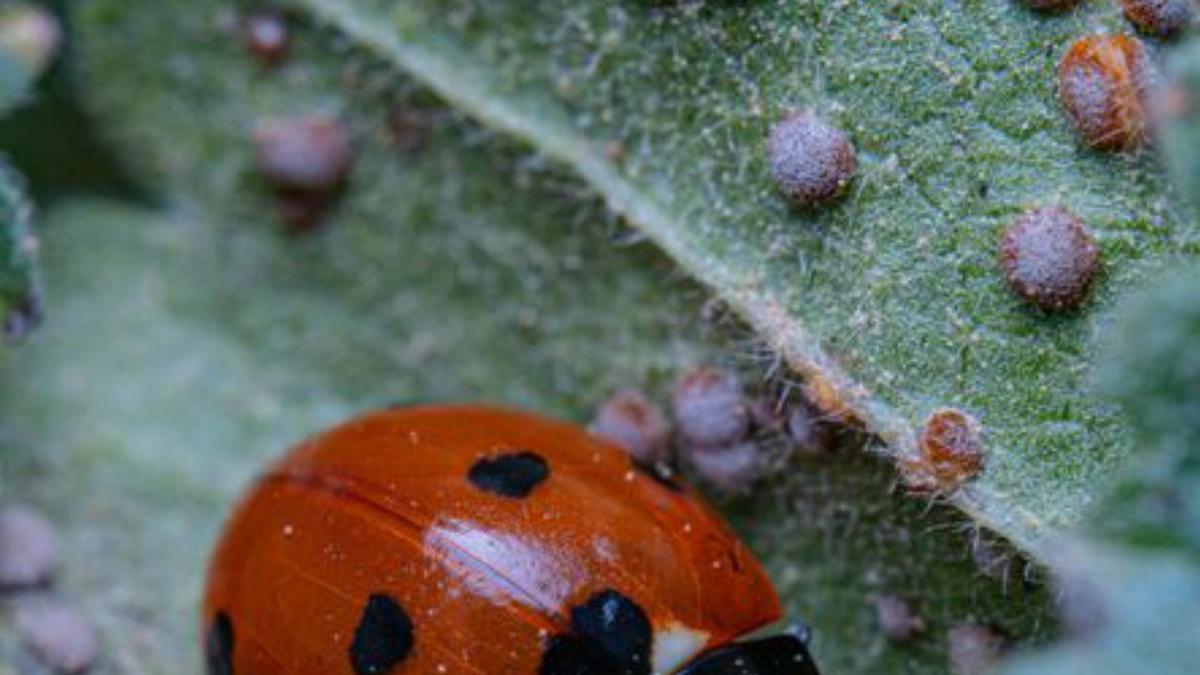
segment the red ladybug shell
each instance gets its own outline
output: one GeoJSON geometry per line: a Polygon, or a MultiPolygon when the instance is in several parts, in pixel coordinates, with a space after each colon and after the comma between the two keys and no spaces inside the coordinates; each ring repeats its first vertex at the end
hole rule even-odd
{"type": "Polygon", "coordinates": [[[204,607],[205,652],[212,675],[318,675],[363,674],[672,672],[696,653],[726,643],[780,618],[781,605],[761,566],[730,530],[691,492],[640,470],[621,449],[569,425],[518,412],[480,407],[450,406],[387,410],[364,415],[300,444],[262,478],[233,515],[213,560],[204,607]],[[610,668],[597,670],[590,660],[602,652],[610,668]]]}

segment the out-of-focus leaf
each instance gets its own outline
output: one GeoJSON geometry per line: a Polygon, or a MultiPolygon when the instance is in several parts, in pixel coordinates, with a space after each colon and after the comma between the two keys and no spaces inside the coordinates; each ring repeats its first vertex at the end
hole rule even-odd
{"type": "Polygon", "coordinates": [[[1120,480],[1111,495],[1091,515],[1086,540],[1066,545],[1057,558],[1067,588],[1068,616],[1086,625],[1078,639],[1050,652],[1015,664],[1005,675],[1082,675],[1086,673],[1189,675],[1200,669],[1200,434],[1200,357],[1195,346],[1200,343],[1200,275],[1194,271],[1175,275],[1148,292],[1130,300],[1114,330],[1101,373],[1102,386],[1120,402],[1137,431],[1143,449],[1133,472],[1120,480]]]}

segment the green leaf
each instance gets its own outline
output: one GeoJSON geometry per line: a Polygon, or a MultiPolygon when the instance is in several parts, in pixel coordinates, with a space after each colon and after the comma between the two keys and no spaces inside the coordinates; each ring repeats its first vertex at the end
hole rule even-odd
{"type": "MultiPolygon", "coordinates": [[[[1061,15],[1035,14],[1016,2],[782,3],[539,2],[534,5],[472,1],[296,0],[340,34],[322,54],[297,58],[286,70],[303,73],[309,63],[373,57],[384,62],[374,70],[409,72],[461,109],[571,167],[614,209],[649,236],[683,268],[729,302],[796,371],[852,407],[894,455],[911,455],[924,417],[940,405],[967,409],[983,422],[989,451],[988,468],[977,482],[953,495],[955,504],[1027,549],[1039,552],[1044,537],[1078,522],[1096,489],[1125,465],[1129,438],[1110,408],[1090,393],[1082,378],[1095,357],[1090,343],[1115,295],[1170,259],[1196,254],[1196,233],[1189,215],[1165,189],[1163,173],[1149,156],[1108,156],[1085,150],[1068,127],[1055,99],[1055,67],[1069,40],[1101,26],[1118,29],[1120,17],[1100,8],[1061,15]],[[1022,305],[1004,286],[996,259],[998,234],[1021,210],[1058,202],[1078,212],[1097,235],[1109,270],[1092,303],[1077,315],[1049,317],[1022,305]],[[860,154],[860,173],[844,203],[820,212],[795,213],[775,193],[766,174],[763,143],[773,122],[796,107],[814,107],[851,132],[860,154]],[[620,143],[620,162],[605,155],[612,142],[620,143]]],[[[147,45],[171,36],[183,40],[168,75],[154,69],[156,62],[132,63],[120,32],[140,19],[102,2],[85,9],[91,28],[86,63],[98,83],[97,107],[112,120],[191,119],[188,108],[211,103],[113,85],[150,78],[177,86],[209,79],[217,70],[196,30],[162,17],[170,28],[142,38],[147,45]]],[[[176,165],[205,156],[167,157],[176,165]]]]}
{"type": "MultiPolygon", "coordinates": [[[[66,578],[59,591],[84,602],[106,638],[101,673],[198,671],[196,608],[208,552],[232,501],[269,459],[306,435],[367,408],[398,400],[491,400],[585,421],[592,405],[614,387],[643,383],[661,402],[680,368],[721,356],[736,336],[719,339],[697,319],[698,291],[672,278],[669,263],[644,249],[608,250],[598,212],[564,229],[568,212],[542,210],[548,204],[569,208],[573,202],[553,196],[555,176],[528,176],[537,187],[496,191],[487,174],[466,178],[459,172],[477,160],[463,156],[459,165],[439,156],[403,184],[412,206],[385,219],[354,197],[360,215],[342,221],[354,229],[309,242],[285,241],[249,222],[234,230],[91,201],[60,208],[50,215],[45,246],[49,299],[56,317],[3,373],[0,403],[5,411],[0,488],[6,500],[30,500],[50,510],[63,531],[66,578]],[[473,195],[473,215],[457,208],[464,191],[473,195]],[[418,196],[440,184],[445,191],[430,202],[418,196]],[[612,358],[581,359],[589,350],[612,358]],[[604,305],[616,293],[628,302],[604,305]]],[[[973,529],[954,513],[893,494],[891,469],[856,452],[820,458],[793,461],[749,498],[724,504],[781,586],[791,617],[809,621],[816,632],[815,652],[831,673],[944,673],[943,639],[950,627],[964,620],[994,622],[1023,643],[1038,643],[1055,629],[1045,590],[1022,582],[1020,560],[1002,549],[1004,577],[985,577],[966,553],[973,529]],[[911,598],[930,628],[912,646],[889,646],[878,630],[872,600],[883,593],[911,598]]],[[[16,647],[0,636],[0,660],[16,647]]]]}
{"type": "Polygon", "coordinates": [[[1126,476],[1090,516],[1087,541],[1073,541],[1057,557],[1068,588],[1068,614],[1085,615],[1090,625],[1074,641],[1045,654],[1031,657],[1005,671],[1006,675],[1069,675],[1097,672],[1131,674],[1148,672],[1185,675],[1195,672],[1200,662],[1200,629],[1196,620],[1200,599],[1200,445],[1197,441],[1197,412],[1200,408],[1200,364],[1195,347],[1200,337],[1200,273],[1178,273],[1129,301],[1112,333],[1101,373],[1102,384],[1121,404],[1138,431],[1142,449],[1135,471],[1126,476]]]}
{"type": "MultiPolygon", "coordinates": [[[[102,672],[175,672],[197,666],[195,613],[206,556],[234,497],[265,462],[293,441],[363,409],[397,400],[494,400],[585,423],[593,406],[617,386],[641,386],[662,402],[681,369],[708,360],[741,367],[755,385],[770,359],[744,329],[700,317],[706,295],[652,247],[625,244],[628,234],[590,193],[534,156],[428,100],[392,69],[342,43],[336,35],[297,24],[291,61],[279,71],[264,70],[245,53],[215,1],[179,4],[106,0],[87,4],[84,54],[96,88],[90,93],[138,170],[170,188],[169,215],[84,201],[55,211],[46,229],[48,296],[56,318],[3,374],[0,408],[6,411],[0,491],[50,508],[65,532],[65,591],[85,600],[103,630],[108,658],[102,672]],[[322,230],[299,238],[280,235],[270,192],[254,172],[250,140],[257,119],[315,109],[337,112],[356,137],[356,157],[347,190],[322,230]],[[428,124],[422,150],[398,151],[385,121],[396,105],[428,124]],[[142,45],[136,55],[119,43],[142,45]]],[[[774,438],[770,451],[781,469],[748,497],[721,504],[773,572],[792,616],[814,626],[816,654],[830,673],[944,673],[943,639],[950,626],[963,621],[995,622],[1021,643],[1040,643],[1056,628],[1036,575],[1026,584],[1013,551],[1000,549],[1013,571],[999,579],[983,575],[967,553],[974,526],[954,512],[894,493],[891,467],[855,451],[819,458],[789,458],[774,438]],[[872,600],[879,593],[912,598],[930,629],[909,646],[890,646],[878,630],[872,600]]]]}
{"type": "Polygon", "coordinates": [[[1169,93],[1167,99],[1166,123],[1162,133],[1162,144],[1167,164],[1181,192],[1195,204],[1200,202],[1200,40],[1193,38],[1180,47],[1169,61],[1169,93]]]}

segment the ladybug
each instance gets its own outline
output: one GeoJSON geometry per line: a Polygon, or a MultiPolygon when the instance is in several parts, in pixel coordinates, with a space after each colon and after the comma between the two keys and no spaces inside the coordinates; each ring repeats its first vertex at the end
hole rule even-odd
{"type": "Polygon", "coordinates": [[[301,443],[264,475],[238,507],[218,545],[210,570],[203,612],[203,645],[209,675],[354,675],[468,673],[563,675],[819,675],[800,632],[742,639],[781,618],[781,604],[759,561],[688,487],[640,465],[617,446],[573,426],[525,413],[487,407],[425,406],[371,412],[301,443]]]}

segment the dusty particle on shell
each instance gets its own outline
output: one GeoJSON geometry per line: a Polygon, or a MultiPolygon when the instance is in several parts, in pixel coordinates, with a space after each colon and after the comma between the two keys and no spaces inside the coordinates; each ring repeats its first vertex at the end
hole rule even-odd
{"type": "Polygon", "coordinates": [[[99,644],[96,632],[89,620],[77,608],[57,602],[33,602],[19,607],[16,616],[16,623],[22,642],[38,660],[60,673],[71,675],[85,672],[94,664],[98,654],[99,644]]]}
{"type": "Polygon", "coordinates": [[[893,642],[907,642],[926,630],[925,620],[917,614],[909,601],[894,595],[886,595],[877,598],[874,603],[880,628],[886,638],[893,642]]]}
{"type": "Polygon", "coordinates": [[[290,44],[289,30],[285,17],[277,11],[265,10],[257,10],[247,15],[242,23],[241,30],[243,42],[247,50],[264,65],[270,66],[277,65],[286,57],[290,44]]]}
{"type": "Polygon", "coordinates": [[[1125,15],[1141,32],[1160,37],[1167,37],[1191,23],[1195,10],[1193,4],[1194,0],[1121,0],[1125,15]]]}
{"type": "Polygon", "coordinates": [[[740,380],[732,373],[715,367],[703,366],[687,372],[675,384],[672,399],[673,410],[679,433],[686,445],[710,447],[731,445],[745,438],[750,430],[751,415],[740,380]]]}
{"type": "Polygon", "coordinates": [[[1046,311],[1053,312],[1075,309],[1084,301],[1100,266],[1100,253],[1093,237],[1078,217],[1062,207],[1054,206],[1030,210],[1022,215],[1006,230],[1001,239],[999,258],[1008,285],[1018,296],[1046,311]]]}
{"type": "Polygon", "coordinates": [[[934,412],[926,422],[920,436],[918,457],[901,460],[902,474],[910,489],[921,491],[944,491],[953,489],[976,475],[984,468],[985,459],[981,432],[978,422],[965,412],[951,408],[942,408],[934,412]]]}
{"type": "Polygon", "coordinates": [[[12,506],[0,513],[0,587],[15,588],[37,586],[49,583],[57,570],[59,562],[58,539],[54,525],[46,518],[32,509],[24,506],[12,506]]]}
{"type": "Polygon", "coordinates": [[[1007,646],[1007,640],[996,630],[990,626],[967,623],[953,627],[947,636],[947,653],[952,673],[956,675],[983,675],[992,671],[1003,655],[1007,646]]]}
{"type": "Polygon", "coordinates": [[[758,444],[751,440],[724,446],[705,446],[685,445],[683,449],[685,457],[702,479],[722,491],[728,493],[742,493],[756,480],[763,475],[764,469],[763,457],[758,444]]]}
{"type": "Polygon", "coordinates": [[[831,200],[842,194],[855,173],[857,163],[855,149],[846,133],[811,112],[803,111],[794,114],[777,123],[771,131],[768,144],[770,172],[780,191],[793,204],[803,207],[815,206],[831,200]]]}
{"type": "Polygon", "coordinates": [[[661,410],[639,390],[626,388],[616,392],[598,408],[589,429],[593,434],[603,437],[623,447],[638,461],[648,465],[670,462],[670,428],[661,410]]]}
{"type": "Polygon", "coordinates": [[[1160,79],[1141,42],[1135,38],[1123,35],[1094,35],[1081,38],[1073,42],[1059,64],[1059,97],[1067,117],[1088,145],[1103,150],[1132,150],[1144,144],[1148,138],[1153,117],[1152,104],[1160,79]]]}
{"type": "Polygon", "coordinates": [[[268,120],[260,124],[254,134],[258,166],[261,175],[278,188],[317,192],[326,192],[337,188],[345,179],[349,171],[351,158],[350,137],[345,125],[332,116],[320,113],[311,113],[292,117],[268,120]]]}

